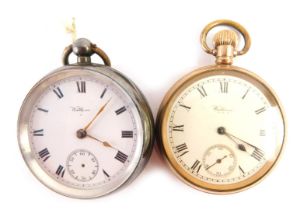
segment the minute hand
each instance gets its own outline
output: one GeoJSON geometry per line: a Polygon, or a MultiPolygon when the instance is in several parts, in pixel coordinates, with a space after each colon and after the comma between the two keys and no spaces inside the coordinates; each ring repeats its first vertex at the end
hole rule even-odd
{"type": "Polygon", "coordinates": [[[98,116],[102,113],[109,102],[110,102],[111,98],[104,104],[104,105],[100,107],[99,111],[97,112],[93,118],[83,129],[85,131],[88,129],[98,116]]]}
{"type": "Polygon", "coordinates": [[[253,148],[261,151],[261,149],[260,149],[256,146],[249,143],[248,142],[241,139],[227,132],[225,133],[230,136],[230,137],[238,140],[239,141],[244,143],[249,146],[253,148]]]}

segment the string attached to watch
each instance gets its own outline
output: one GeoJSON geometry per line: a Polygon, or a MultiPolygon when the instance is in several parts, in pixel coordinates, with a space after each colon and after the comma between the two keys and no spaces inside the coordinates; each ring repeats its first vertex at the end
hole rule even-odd
{"type": "Polygon", "coordinates": [[[65,29],[66,33],[71,35],[72,41],[72,43],[76,40],[77,36],[76,30],[75,17],[73,17],[72,20],[72,22],[66,24],[65,29]]]}

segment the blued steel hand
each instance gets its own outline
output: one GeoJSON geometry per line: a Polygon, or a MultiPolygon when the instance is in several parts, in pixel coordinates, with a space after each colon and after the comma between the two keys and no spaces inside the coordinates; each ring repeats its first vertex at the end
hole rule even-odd
{"type": "Polygon", "coordinates": [[[251,147],[255,149],[261,150],[259,148],[249,143],[248,142],[241,139],[231,134],[226,132],[226,135],[230,136],[232,138],[236,139],[241,142],[242,142],[251,147]]]}
{"type": "Polygon", "coordinates": [[[226,136],[236,144],[237,144],[238,149],[242,151],[246,152],[252,156],[253,157],[260,161],[264,155],[264,152],[256,146],[249,143],[248,142],[241,139],[227,132],[224,127],[219,127],[217,131],[219,135],[224,135],[226,136]],[[244,145],[245,143],[248,147],[249,146],[254,149],[252,153],[249,153],[244,145]],[[242,143],[239,143],[240,142],[242,143]]]}
{"type": "Polygon", "coordinates": [[[217,130],[218,134],[227,136],[228,138],[234,142],[237,146],[239,150],[246,152],[246,149],[244,145],[242,144],[238,144],[240,143],[236,141],[231,135],[227,133],[225,128],[223,127],[219,127],[217,130]]]}

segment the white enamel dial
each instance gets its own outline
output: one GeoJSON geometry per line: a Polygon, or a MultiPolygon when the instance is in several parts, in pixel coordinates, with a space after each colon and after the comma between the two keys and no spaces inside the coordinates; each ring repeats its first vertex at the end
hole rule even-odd
{"type": "MultiPolygon", "coordinates": [[[[86,75],[79,76],[72,76],[64,78],[53,83],[44,89],[42,93],[34,103],[30,114],[28,126],[30,146],[37,161],[40,166],[48,175],[58,182],[68,187],[79,189],[92,189],[99,188],[106,184],[109,188],[109,183],[115,183],[117,179],[127,180],[126,172],[131,164],[136,165],[139,160],[139,155],[135,153],[141,150],[143,138],[141,120],[136,106],[126,92],[117,84],[108,77],[100,75],[98,77],[86,75]]],[[[115,185],[113,188],[119,187],[115,185]]]]}
{"type": "Polygon", "coordinates": [[[277,148],[281,146],[284,130],[282,116],[280,111],[270,99],[270,93],[264,93],[253,83],[238,76],[226,75],[211,75],[195,81],[187,86],[176,96],[169,109],[166,124],[166,135],[168,139],[168,152],[172,154],[179,168],[191,178],[200,181],[210,184],[234,184],[245,180],[257,174],[269,161],[273,162],[277,152],[277,148]]]}

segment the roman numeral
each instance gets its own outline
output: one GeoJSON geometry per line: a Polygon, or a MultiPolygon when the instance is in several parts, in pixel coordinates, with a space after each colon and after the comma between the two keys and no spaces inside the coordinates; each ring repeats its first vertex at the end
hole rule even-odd
{"type": "Polygon", "coordinates": [[[262,151],[257,148],[255,148],[252,154],[250,155],[258,161],[260,161],[263,157],[264,155],[262,151]]]}
{"type": "Polygon", "coordinates": [[[267,110],[265,109],[267,108],[263,107],[255,111],[255,112],[257,115],[267,110]]]}
{"type": "Polygon", "coordinates": [[[266,135],[266,131],[262,129],[261,129],[259,133],[260,136],[265,136],[266,135]]]}
{"type": "Polygon", "coordinates": [[[207,94],[203,86],[199,87],[197,89],[201,95],[202,97],[206,97],[207,95],[207,94]]]}
{"type": "Polygon", "coordinates": [[[181,104],[179,105],[184,108],[188,111],[192,108],[191,107],[181,104]]]}
{"type": "Polygon", "coordinates": [[[220,82],[220,89],[221,93],[228,93],[228,82],[224,81],[225,82],[220,82]]]}
{"type": "Polygon", "coordinates": [[[44,132],[43,134],[44,130],[45,129],[40,129],[38,130],[34,130],[33,133],[34,136],[44,136],[44,132]]]}
{"type": "Polygon", "coordinates": [[[124,112],[125,110],[126,112],[126,107],[124,106],[115,111],[116,115],[118,115],[124,112]]]}
{"type": "Polygon", "coordinates": [[[64,96],[60,88],[59,87],[55,87],[57,88],[53,89],[53,91],[60,100],[63,96],[64,96]]]}
{"type": "Polygon", "coordinates": [[[102,93],[101,92],[100,98],[103,98],[106,92],[107,92],[107,88],[105,88],[102,93]]]}
{"type": "Polygon", "coordinates": [[[81,82],[77,81],[76,80],[77,88],[78,92],[81,93],[86,93],[86,82],[84,81],[79,81],[81,82]]]}
{"type": "Polygon", "coordinates": [[[41,108],[38,107],[37,110],[44,112],[46,112],[47,114],[48,110],[41,108]]]}
{"type": "Polygon", "coordinates": [[[198,160],[196,160],[191,167],[191,168],[194,172],[195,169],[197,173],[200,171],[201,167],[200,161],[198,160]]]}
{"type": "Polygon", "coordinates": [[[121,137],[124,138],[133,138],[133,131],[122,131],[121,133],[121,137]]]}
{"type": "Polygon", "coordinates": [[[49,160],[50,154],[47,148],[44,149],[39,152],[38,153],[40,158],[43,159],[44,163],[48,158],[49,160]]]}
{"type": "Polygon", "coordinates": [[[102,170],[104,175],[109,178],[111,176],[104,170],[102,170]]]}
{"type": "Polygon", "coordinates": [[[189,152],[188,149],[187,145],[185,144],[187,143],[181,143],[183,144],[178,145],[175,147],[177,152],[182,154],[178,155],[181,156],[182,156],[189,152]]]}
{"type": "Polygon", "coordinates": [[[125,163],[126,159],[127,161],[128,156],[120,151],[118,151],[115,157],[115,159],[116,159],[121,162],[124,163],[125,163]]]}
{"type": "Polygon", "coordinates": [[[244,95],[243,94],[242,99],[244,99],[247,95],[250,89],[248,88],[244,95]]]}
{"type": "Polygon", "coordinates": [[[59,165],[55,173],[59,176],[63,177],[65,172],[65,170],[63,166],[61,165],[59,165]]]}
{"type": "Polygon", "coordinates": [[[182,131],[180,132],[184,131],[184,125],[176,125],[172,127],[172,130],[175,131],[182,131]]]}
{"type": "Polygon", "coordinates": [[[241,166],[239,165],[238,167],[239,169],[242,173],[242,174],[246,174],[245,173],[241,166]]]}

